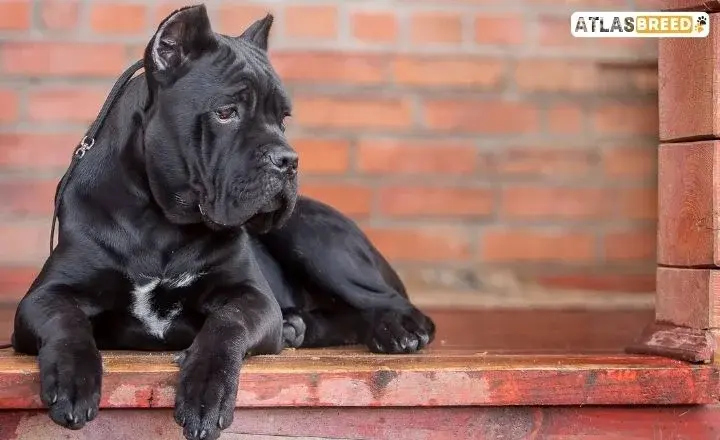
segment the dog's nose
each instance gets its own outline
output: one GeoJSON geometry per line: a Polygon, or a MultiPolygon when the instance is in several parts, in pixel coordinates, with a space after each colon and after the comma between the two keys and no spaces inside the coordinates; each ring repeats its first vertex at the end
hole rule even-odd
{"type": "Polygon", "coordinates": [[[289,149],[284,148],[282,149],[276,149],[270,152],[269,155],[270,161],[275,169],[276,169],[280,172],[288,174],[293,174],[297,171],[299,159],[297,153],[289,149]]]}

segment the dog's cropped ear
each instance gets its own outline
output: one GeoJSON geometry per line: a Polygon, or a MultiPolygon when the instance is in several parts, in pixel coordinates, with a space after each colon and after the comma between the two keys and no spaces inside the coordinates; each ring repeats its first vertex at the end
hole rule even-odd
{"type": "Polygon", "coordinates": [[[181,74],[188,61],[197,57],[204,52],[214,50],[218,44],[211,26],[205,5],[196,5],[182,8],[174,12],[162,21],[157,31],[145,49],[144,63],[146,72],[159,82],[164,83],[171,79],[177,79],[181,74]]]}
{"type": "Polygon", "coordinates": [[[268,14],[263,18],[258,20],[245,30],[238,38],[246,40],[263,50],[267,52],[268,46],[269,35],[274,19],[273,14],[268,14]]]}

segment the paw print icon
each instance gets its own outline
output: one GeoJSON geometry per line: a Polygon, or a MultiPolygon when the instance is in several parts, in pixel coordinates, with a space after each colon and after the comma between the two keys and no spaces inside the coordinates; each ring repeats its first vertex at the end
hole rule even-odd
{"type": "Polygon", "coordinates": [[[707,25],[707,21],[706,17],[702,16],[701,16],[697,18],[695,27],[694,27],[696,32],[699,32],[697,33],[703,32],[705,25],[707,25]]]}

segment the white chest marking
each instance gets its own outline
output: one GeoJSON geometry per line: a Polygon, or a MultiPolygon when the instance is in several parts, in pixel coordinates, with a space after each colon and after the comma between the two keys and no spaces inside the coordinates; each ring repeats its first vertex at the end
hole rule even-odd
{"type": "Polygon", "coordinates": [[[141,321],[147,330],[153,335],[160,339],[164,338],[165,333],[168,329],[181,310],[179,304],[170,310],[165,317],[160,317],[151,304],[152,295],[154,290],[160,285],[170,289],[186,287],[193,283],[199,276],[198,274],[185,273],[177,277],[169,279],[152,278],[147,282],[143,284],[136,284],[132,292],[133,300],[131,312],[137,319],[141,321]]]}

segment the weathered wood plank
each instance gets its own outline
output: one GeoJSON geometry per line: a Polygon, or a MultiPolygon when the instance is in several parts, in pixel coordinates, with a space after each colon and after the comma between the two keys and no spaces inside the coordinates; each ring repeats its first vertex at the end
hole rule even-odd
{"type": "MultiPolygon", "coordinates": [[[[661,5],[662,11],[690,11],[707,12],[711,13],[720,11],[720,1],[716,0],[664,0],[661,5]]],[[[645,8],[644,10],[648,10],[652,11],[656,9],[645,8]]]]}
{"type": "MultiPolygon", "coordinates": [[[[589,440],[717,440],[720,429],[720,406],[640,407],[571,407],[395,408],[310,408],[240,409],[235,412],[234,421],[221,438],[227,440],[261,440],[293,438],[299,440],[340,439],[396,440],[453,440],[462,439],[485,440],[551,440],[566,439],[589,440]]],[[[37,439],[95,439],[112,440],[148,438],[167,440],[180,438],[180,429],[173,420],[171,410],[102,410],[98,418],[79,431],[66,430],[52,423],[44,412],[34,411],[0,412],[0,440],[37,439]]]]}
{"type": "Polygon", "coordinates": [[[657,262],[662,265],[686,267],[716,265],[720,262],[720,246],[719,233],[720,225],[717,219],[718,195],[715,175],[718,169],[718,150],[720,143],[716,142],[696,142],[673,144],[664,144],[659,147],[659,196],[658,243],[657,262]]]}
{"type": "MultiPolygon", "coordinates": [[[[713,403],[717,398],[718,376],[713,367],[694,365],[662,358],[625,355],[582,355],[560,354],[536,355],[492,354],[463,350],[432,351],[414,355],[372,355],[362,350],[290,350],[280,356],[262,356],[253,358],[244,366],[237,405],[244,407],[312,406],[433,406],[502,405],[672,404],[713,403]]],[[[168,353],[128,353],[104,352],[104,376],[102,406],[114,408],[172,407],[174,400],[174,386],[177,370],[168,353]]],[[[5,349],[0,356],[0,408],[39,408],[37,367],[35,357],[16,355],[5,349]]]]}
{"type": "Polygon", "coordinates": [[[656,323],[645,328],[638,343],[631,345],[626,351],[630,353],[663,356],[694,363],[708,363],[712,362],[717,346],[714,336],[710,330],[678,326],[673,324],[656,323]]]}
{"type": "Polygon", "coordinates": [[[719,34],[716,30],[720,24],[720,17],[714,13],[710,17],[710,35],[706,38],[659,38],[658,80],[659,84],[659,115],[660,141],[665,142],[689,138],[708,137],[717,138],[720,134],[720,77],[716,73],[720,51],[719,34]]]}
{"type": "Polygon", "coordinates": [[[720,269],[698,269],[657,267],[656,319],[658,321],[698,329],[708,329],[714,327],[720,327],[720,269]]]}

